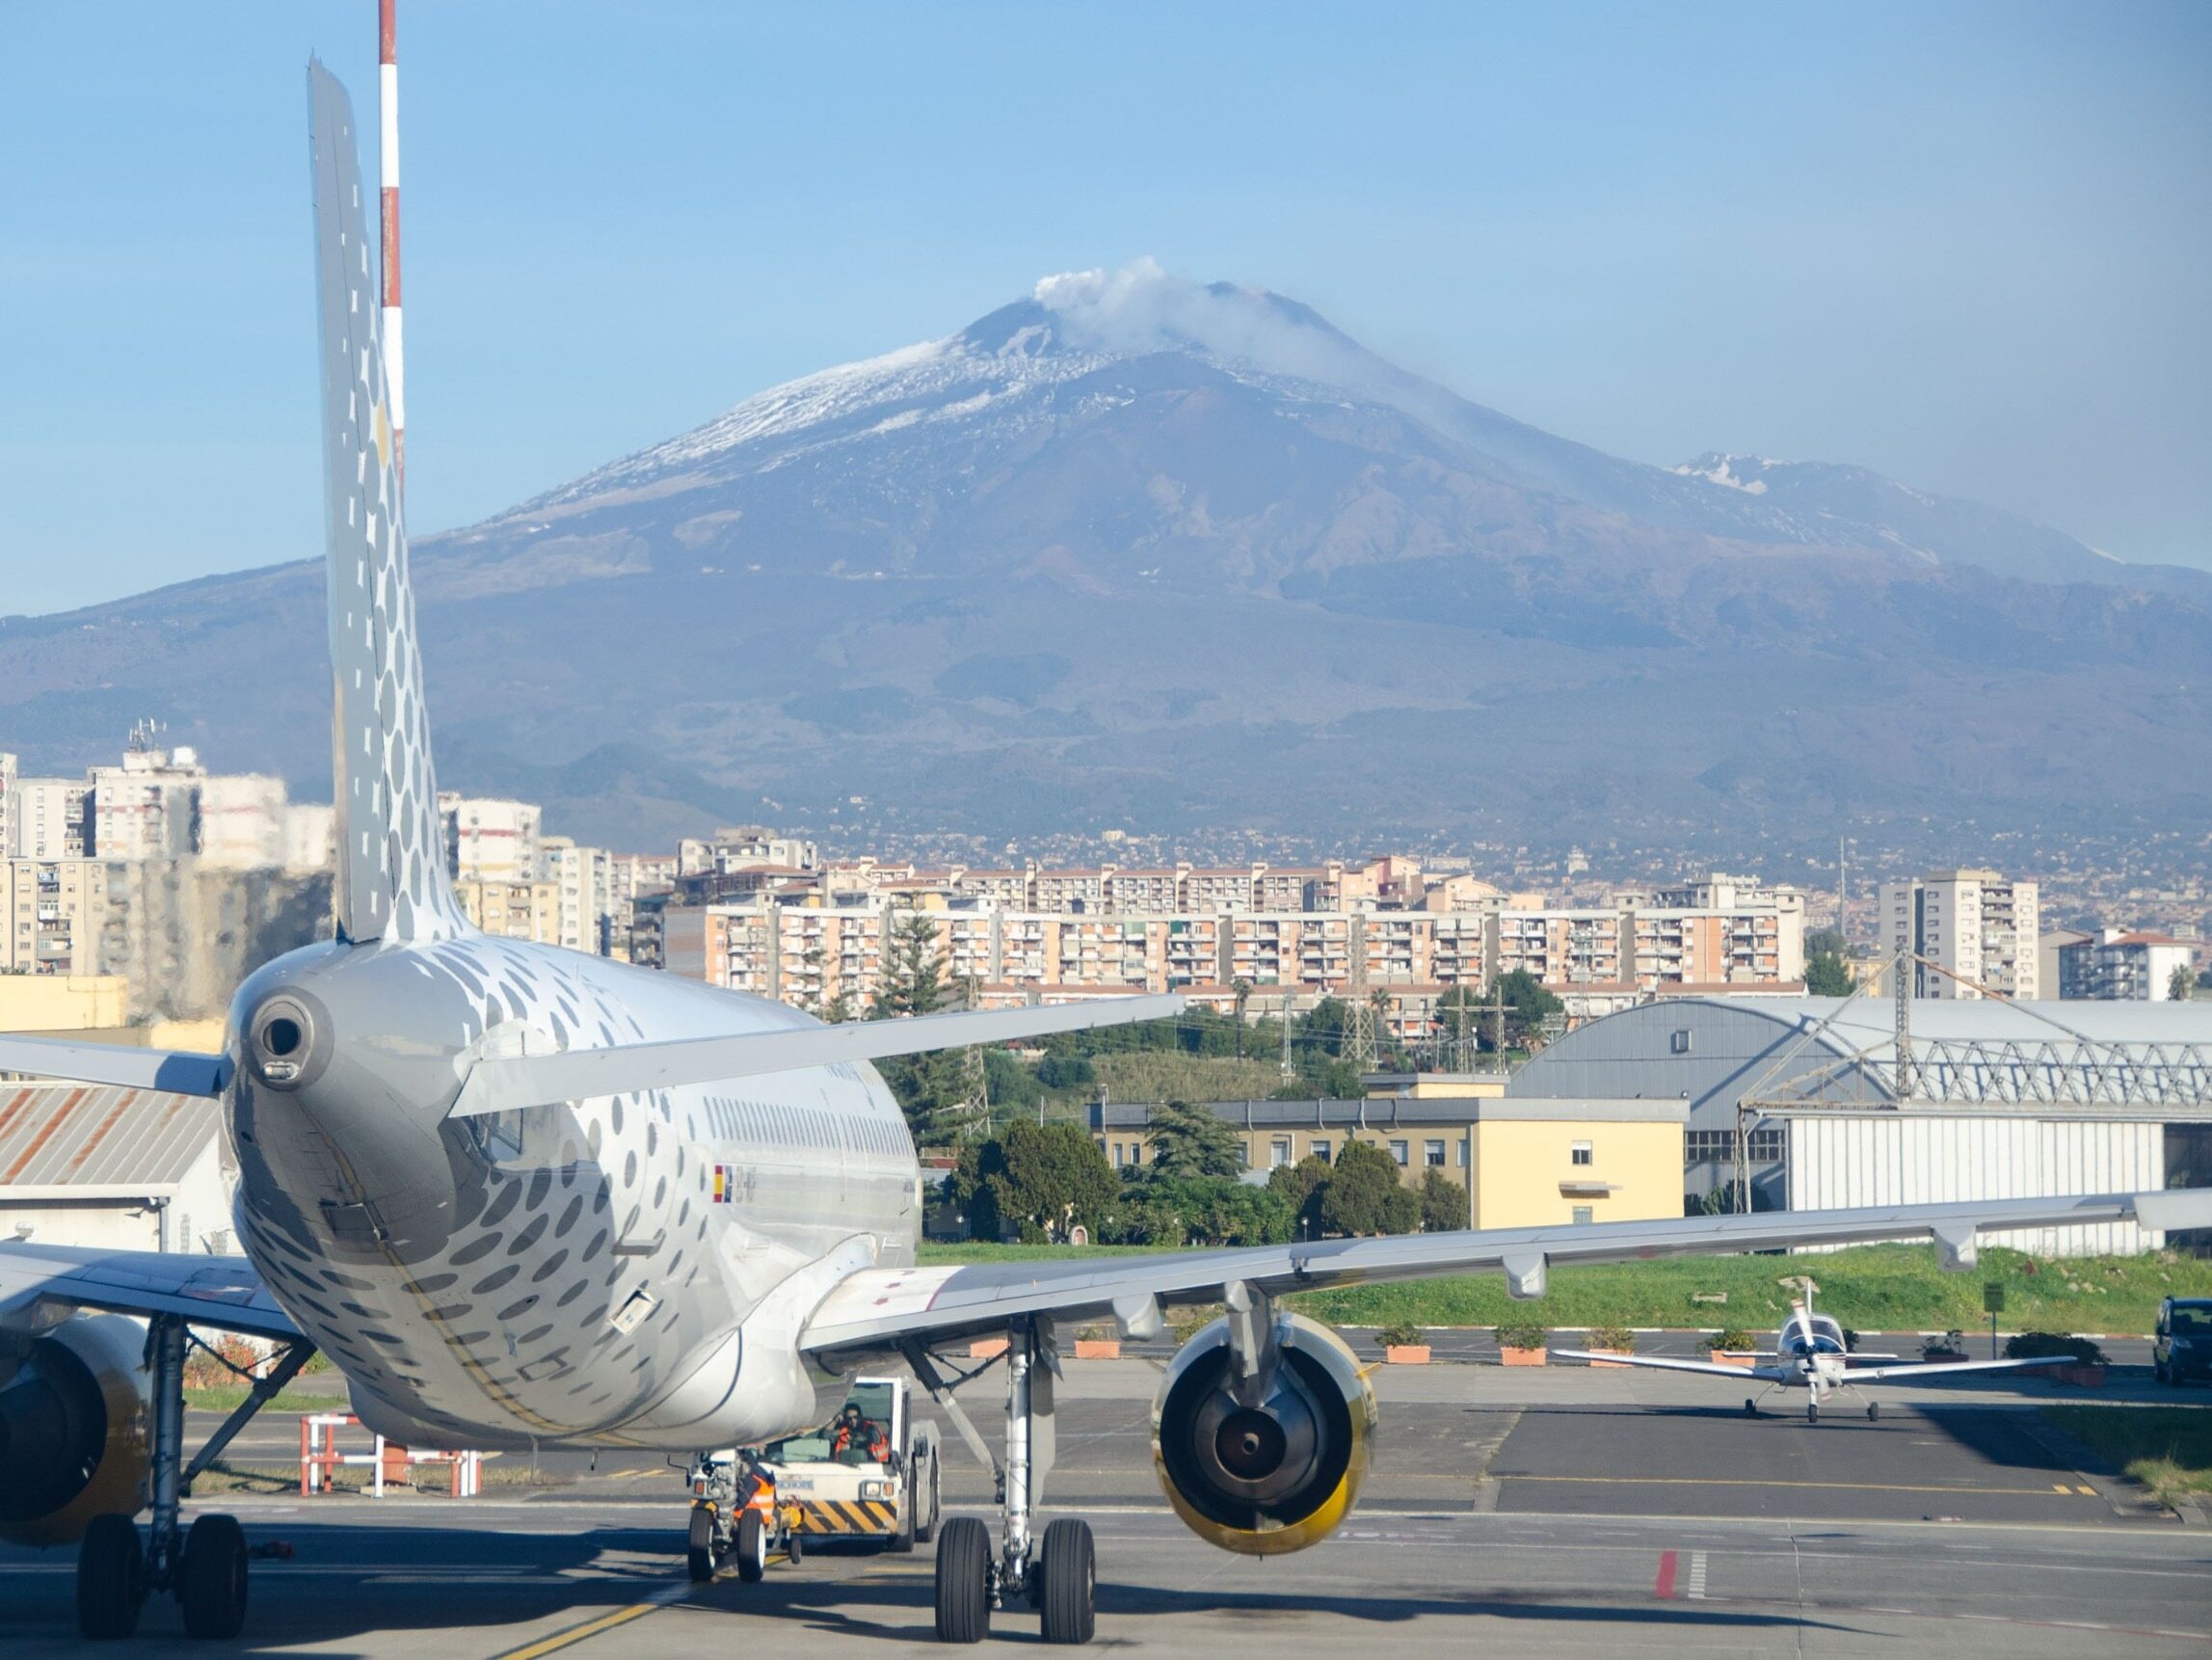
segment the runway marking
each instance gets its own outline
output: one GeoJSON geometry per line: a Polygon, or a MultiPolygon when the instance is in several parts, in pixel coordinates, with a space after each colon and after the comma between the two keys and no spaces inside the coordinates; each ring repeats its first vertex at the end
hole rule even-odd
{"type": "Polygon", "coordinates": [[[1692,1553],[1687,1591],[1688,1599],[1706,1600],[1707,1553],[1701,1550],[1692,1553]]]}
{"type": "MultiPolygon", "coordinates": [[[[1493,1480],[1557,1484],[1801,1488],[1803,1481],[1739,1478],[1657,1478],[1520,1474],[1496,1474],[1493,1480]]],[[[1820,1486],[1826,1490],[1935,1493],[1957,1496],[2042,1496],[2045,1488],[2030,1488],[1823,1482],[1820,1486]]]]}
{"type": "Polygon", "coordinates": [[[1670,1549],[1661,1551],[1654,1588],[1654,1596],[1659,1599],[1671,1599],[1674,1594],[1677,1562],[1677,1552],[1670,1549]]]}
{"type": "Polygon", "coordinates": [[[2089,1486],[2079,1486],[2077,1490],[2083,1495],[2093,1497],[2098,1496],[2095,1489],[2089,1486]]]}
{"type": "Polygon", "coordinates": [[[2070,1490],[2067,1485],[2063,1483],[2053,1483],[2053,1489],[2062,1494],[2070,1492],[2070,1490]]]}
{"type": "Polygon", "coordinates": [[[521,1647],[500,1651],[493,1660],[535,1660],[642,1618],[682,1598],[691,1589],[689,1582],[677,1582],[651,1595],[644,1601],[594,1619],[521,1647]]]}

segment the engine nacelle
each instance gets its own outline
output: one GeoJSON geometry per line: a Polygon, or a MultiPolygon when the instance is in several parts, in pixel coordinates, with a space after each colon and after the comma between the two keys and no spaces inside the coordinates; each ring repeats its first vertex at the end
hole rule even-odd
{"type": "Polygon", "coordinates": [[[33,1338],[0,1347],[0,1538],[14,1543],[48,1545],[74,1542],[93,1516],[109,1513],[136,1514],[146,1504],[148,1457],[146,1428],[150,1378],[145,1363],[146,1327],[119,1315],[73,1316],[33,1338]]]}
{"type": "Polygon", "coordinates": [[[1280,1315],[1275,1325],[1280,1359],[1268,1393],[1257,1407],[1241,1405],[1233,1391],[1238,1376],[1228,1319],[1217,1320],[1183,1346],[1167,1372],[1154,1410],[1154,1449],[1159,1480],[1176,1513],[1198,1535],[1224,1548],[1251,1556],[1289,1553],[1319,1542],[1349,1514],[1367,1468],[1378,1416],[1375,1398],[1353,1352],[1333,1330],[1297,1315],[1280,1315]]]}

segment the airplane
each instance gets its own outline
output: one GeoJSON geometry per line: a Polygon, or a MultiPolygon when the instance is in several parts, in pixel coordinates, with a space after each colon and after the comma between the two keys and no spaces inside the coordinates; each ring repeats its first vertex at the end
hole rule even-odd
{"type": "MultiPolygon", "coordinates": [[[[1842,1389],[1857,1390],[1864,1384],[1908,1380],[1942,1380],[1964,1374],[2048,1368],[2064,1359],[2048,1357],[1965,1362],[1912,1362],[1889,1365],[1853,1365],[1852,1361],[1896,1361],[1895,1355],[1850,1351],[1844,1327],[1835,1319],[1813,1309],[1813,1286],[1808,1278],[1801,1298],[1793,1300],[1771,1352],[1762,1352],[1759,1357],[1772,1362],[1747,1368],[1707,1361],[1564,1349],[1553,1352],[1561,1357],[1638,1367],[1726,1377],[1739,1382],[1747,1378],[1767,1380],[1769,1389],[1744,1402],[1746,1415],[1758,1416],[1758,1402],[1776,1388],[1802,1388],[1808,1391],[1806,1421],[1817,1424],[1823,1403],[1842,1389]]],[[[1879,1402],[1868,1400],[1865,1414],[1871,1422],[1879,1419],[1879,1402]]]]}
{"type": "Polygon", "coordinates": [[[150,1593],[173,1593],[191,1636],[227,1639],[246,1620],[249,1552],[235,1517],[179,1513],[192,1482],[318,1349],[342,1372],[362,1423],[403,1444],[482,1448],[650,1449],[688,1455],[692,1535],[711,1564],[731,1548],[735,1448],[771,1441],[818,1418],[810,1372],[901,1358],[986,1465],[993,1458],[949,1387],[943,1345],[1003,1334],[1007,1418],[996,1531],[972,1514],[948,1518],[937,1538],[932,1604],[941,1641],[980,1641],[997,1610],[1032,1607],[1047,1642],[1084,1643],[1095,1634],[1095,1545],[1084,1520],[1040,1515],[1052,1463],[1059,1334],[1070,1323],[1113,1320],[1127,1336],[1157,1335],[1168,1306],[1220,1303],[1226,1312],[1186,1343],[1166,1373],[1155,1410],[1155,1463],[1174,1513],[1215,1546],[1264,1556],[1315,1545],[1352,1511],[1378,1418],[1365,1370],[1336,1332],[1281,1305],[1295,1291],[1494,1269],[1517,1298],[1541,1297],[1551,1264],[1933,1237],[1952,1267],[1971,1265],[1978,1230],[2136,1220],[2150,1228],[2212,1225],[2212,1193],[2128,1193],[1439,1233],[1128,1257],[919,1268],[919,1165],[900,1109],[871,1060],[1175,1014],[1176,996],[826,1026],[784,1004],[555,947],[483,935],[464,918],[446,872],[353,112],[344,88],[312,59],[308,71],[322,383],[336,847],[333,938],[277,957],[237,988],[217,1055],[0,1036],[0,1070],[216,1099],[237,1170],[234,1257],[0,1245],[0,1539],[76,1542],[78,1623],[88,1636],[127,1636],[150,1593]],[[196,1327],[273,1340],[278,1362],[195,1454],[184,1448],[183,1362],[196,1327]]]}

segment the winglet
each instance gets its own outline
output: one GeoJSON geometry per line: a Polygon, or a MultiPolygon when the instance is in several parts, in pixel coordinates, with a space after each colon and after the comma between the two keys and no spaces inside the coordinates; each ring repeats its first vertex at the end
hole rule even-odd
{"type": "Polygon", "coordinates": [[[333,683],[333,788],[337,835],[333,906],[339,934],[349,941],[438,939],[464,932],[467,925],[448,884],[440,827],[391,418],[353,111],[346,91],[317,61],[308,67],[321,347],[330,638],[333,683]]]}

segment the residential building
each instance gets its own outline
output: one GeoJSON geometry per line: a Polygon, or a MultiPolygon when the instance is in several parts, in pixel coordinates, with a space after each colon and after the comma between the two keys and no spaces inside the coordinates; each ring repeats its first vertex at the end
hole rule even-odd
{"type": "Polygon", "coordinates": [[[122,862],[182,858],[200,847],[201,792],[207,775],[193,749],[184,745],[167,751],[151,747],[155,729],[144,723],[131,734],[130,744],[119,763],[91,768],[87,838],[93,857],[122,862]]]}
{"type": "Polygon", "coordinates": [[[4,851],[12,857],[50,860],[85,858],[89,849],[87,818],[91,784],[85,779],[17,777],[13,786],[10,843],[4,851]]]}
{"type": "Polygon", "coordinates": [[[2184,971],[2192,981],[2196,974],[2195,948],[2188,942],[2152,932],[2124,932],[2108,928],[2059,947],[2059,994],[2062,1000],[2168,1002],[2176,971],[2184,971]]]}
{"type": "Polygon", "coordinates": [[[0,858],[12,857],[14,852],[13,823],[14,800],[19,769],[17,757],[13,753],[0,751],[0,858]]]}
{"type": "Polygon", "coordinates": [[[82,857],[60,859],[21,858],[0,861],[0,902],[4,902],[7,938],[0,945],[0,969],[10,973],[83,977],[102,973],[101,939],[107,916],[110,888],[108,865],[82,857]]]}
{"type": "Polygon", "coordinates": [[[197,849],[208,869],[239,870],[280,869],[287,863],[290,811],[284,780],[267,774],[204,776],[200,785],[197,849]]]}
{"type": "Polygon", "coordinates": [[[1908,948],[1921,959],[1916,965],[1915,995],[1935,1000],[1976,1000],[1991,994],[2029,1002],[2042,996],[2038,958],[2039,928],[2039,890],[2035,881],[2013,881],[1991,870],[1959,869],[1879,885],[1880,942],[1889,956],[1908,948]]]}
{"type": "Polygon", "coordinates": [[[457,880],[508,884],[533,881],[539,874],[539,848],[542,827],[542,809],[536,804],[501,798],[470,798],[449,791],[440,791],[438,801],[450,874],[457,880]]]}
{"type": "Polygon", "coordinates": [[[454,893],[466,917],[487,934],[557,945],[561,917],[557,883],[549,879],[507,881],[462,878],[453,881],[454,893]]]}

